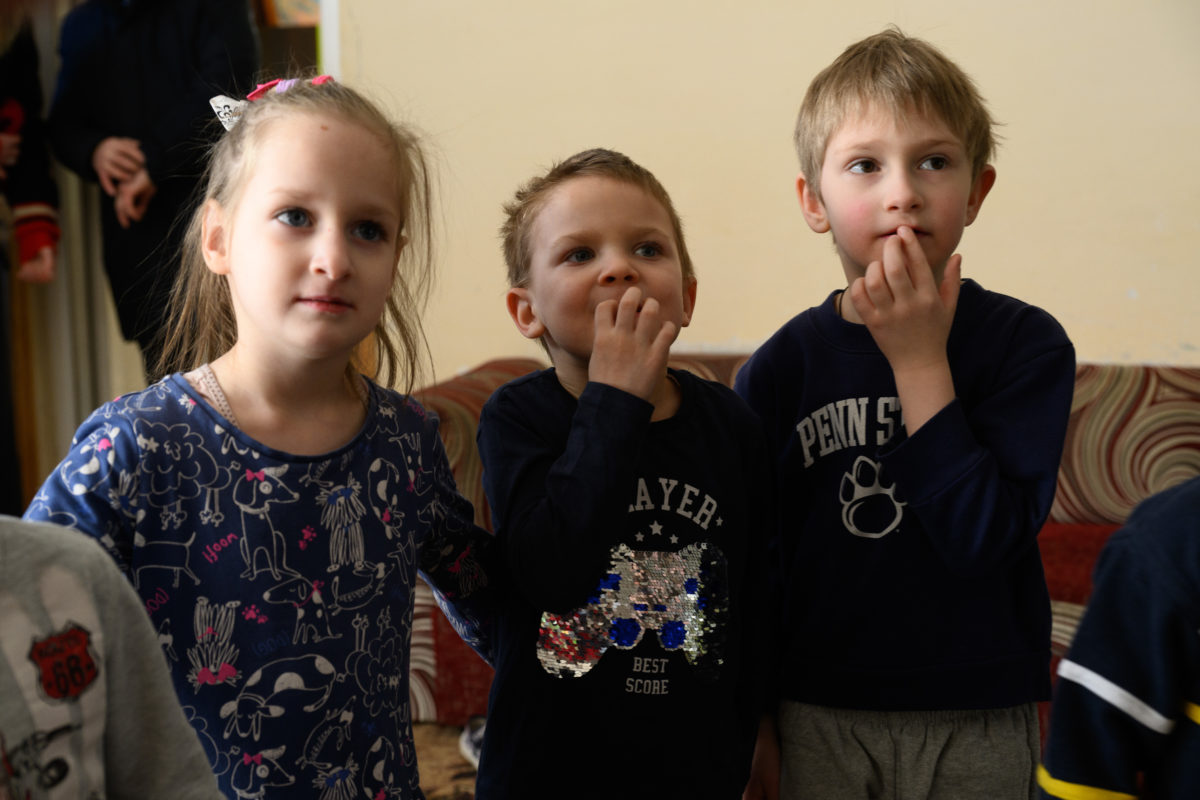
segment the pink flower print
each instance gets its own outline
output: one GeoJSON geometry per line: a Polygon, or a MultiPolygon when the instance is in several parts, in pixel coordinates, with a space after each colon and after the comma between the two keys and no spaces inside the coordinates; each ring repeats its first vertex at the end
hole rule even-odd
{"type": "Polygon", "coordinates": [[[208,667],[201,668],[197,676],[197,683],[203,685],[203,684],[212,685],[229,682],[236,678],[237,671],[231,664],[223,663],[214,671],[208,667]]]}
{"type": "Polygon", "coordinates": [[[112,448],[112,441],[108,437],[104,437],[98,442],[97,447],[97,451],[103,452],[112,448]]]}

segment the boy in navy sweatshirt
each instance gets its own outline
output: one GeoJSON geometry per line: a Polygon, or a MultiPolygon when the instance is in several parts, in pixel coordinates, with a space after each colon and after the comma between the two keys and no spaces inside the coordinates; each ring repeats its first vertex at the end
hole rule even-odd
{"type": "Polygon", "coordinates": [[[691,319],[697,285],[678,216],[665,190],[651,173],[620,153],[592,149],[575,155],[525,184],[505,210],[504,241],[509,274],[508,310],[522,335],[542,341],[554,366],[501,386],[482,409],[477,438],[502,562],[494,574],[500,583],[494,678],[476,790],[479,800],[510,798],[738,799],[745,785],[760,711],[761,623],[760,587],[765,583],[765,540],[773,528],[769,456],[756,417],[728,387],[667,366],[670,345],[691,319]]]}
{"type": "Polygon", "coordinates": [[[777,763],[783,797],[864,798],[868,796],[1030,798],[1033,789],[1039,739],[1035,702],[1049,697],[1049,604],[1036,536],[1051,506],[1072,396],[1075,353],[1061,326],[1044,311],[961,278],[960,239],[994,184],[992,121],[971,79],[934,47],[891,29],[853,45],[811,82],[794,133],[802,170],[796,184],[804,218],[816,233],[830,232],[848,287],[789,321],[760,348],[738,375],[736,389],[763,418],[789,510],[779,521],[784,574],[778,742],[767,728],[760,736],[755,778],[770,792],[777,763]]]}

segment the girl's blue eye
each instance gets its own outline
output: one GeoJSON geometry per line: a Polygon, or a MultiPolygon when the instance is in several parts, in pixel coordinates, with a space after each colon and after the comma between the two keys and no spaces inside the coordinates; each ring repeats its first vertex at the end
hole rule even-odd
{"type": "Polygon", "coordinates": [[[849,172],[860,174],[866,174],[878,171],[878,165],[873,160],[867,159],[863,159],[852,163],[849,167],[849,172]]]}
{"type": "Polygon", "coordinates": [[[949,164],[948,158],[942,156],[930,156],[921,162],[920,168],[936,171],[945,169],[949,164]]]}
{"type": "Polygon", "coordinates": [[[567,253],[564,259],[565,262],[572,263],[583,263],[593,257],[592,251],[588,248],[577,248],[567,253]]]}
{"type": "Polygon", "coordinates": [[[310,220],[307,212],[299,208],[290,208],[279,212],[275,218],[284,224],[293,227],[302,227],[309,224],[310,220]]]}
{"type": "Polygon", "coordinates": [[[650,242],[638,245],[635,249],[635,254],[644,258],[652,258],[663,254],[663,248],[656,243],[650,242]]]}
{"type": "Polygon", "coordinates": [[[354,235],[361,239],[371,242],[382,241],[386,240],[386,232],[381,224],[371,221],[365,221],[357,224],[353,230],[354,235]]]}

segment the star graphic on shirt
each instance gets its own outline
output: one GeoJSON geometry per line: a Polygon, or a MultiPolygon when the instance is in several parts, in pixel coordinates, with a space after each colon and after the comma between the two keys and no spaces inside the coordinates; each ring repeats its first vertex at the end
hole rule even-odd
{"type": "Polygon", "coordinates": [[[662,526],[656,521],[651,523],[650,528],[652,535],[661,535],[662,530],[662,526]]]}
{"type": "Polygon", "coordinates": [[[676,535],[672,534],[669,538],[670,543],[673,544],[678,544],[678,538],[676,535]]]}
{"type": "Polygon", "coordinates": [[[716,523],[718,527],[722,526],[723,524],[723,518],[717,518],[716,523]]]}
{"type": "Polygon", "coordinates": [[[640,532],[638,532],[635,536],[636,541],[640,542],[644,541],[644,534],[640,532]]]}

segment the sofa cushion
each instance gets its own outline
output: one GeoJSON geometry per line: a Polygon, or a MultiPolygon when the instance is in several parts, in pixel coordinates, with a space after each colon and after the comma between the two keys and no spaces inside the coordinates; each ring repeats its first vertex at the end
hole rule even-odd
{"type": "MultiPolygon", "coordinates": [[[[1051,602],[1052,623],[1051,636],[1051,681],[1056,681],[1059,661],[1067,652],[1078,626],[1092,589],[1092,576],[1096,560],[1106,541],[1119,526],[1114,524],[1095,524],[1061,523],[1051,521],[1046,523],[1039,534],[1039,545],[1051,602]]],[[[1050,709],[1050,702],[1041,702],[1039,706],[1039,715],[1043,737],[1048,728],[1050,709]]]]}

